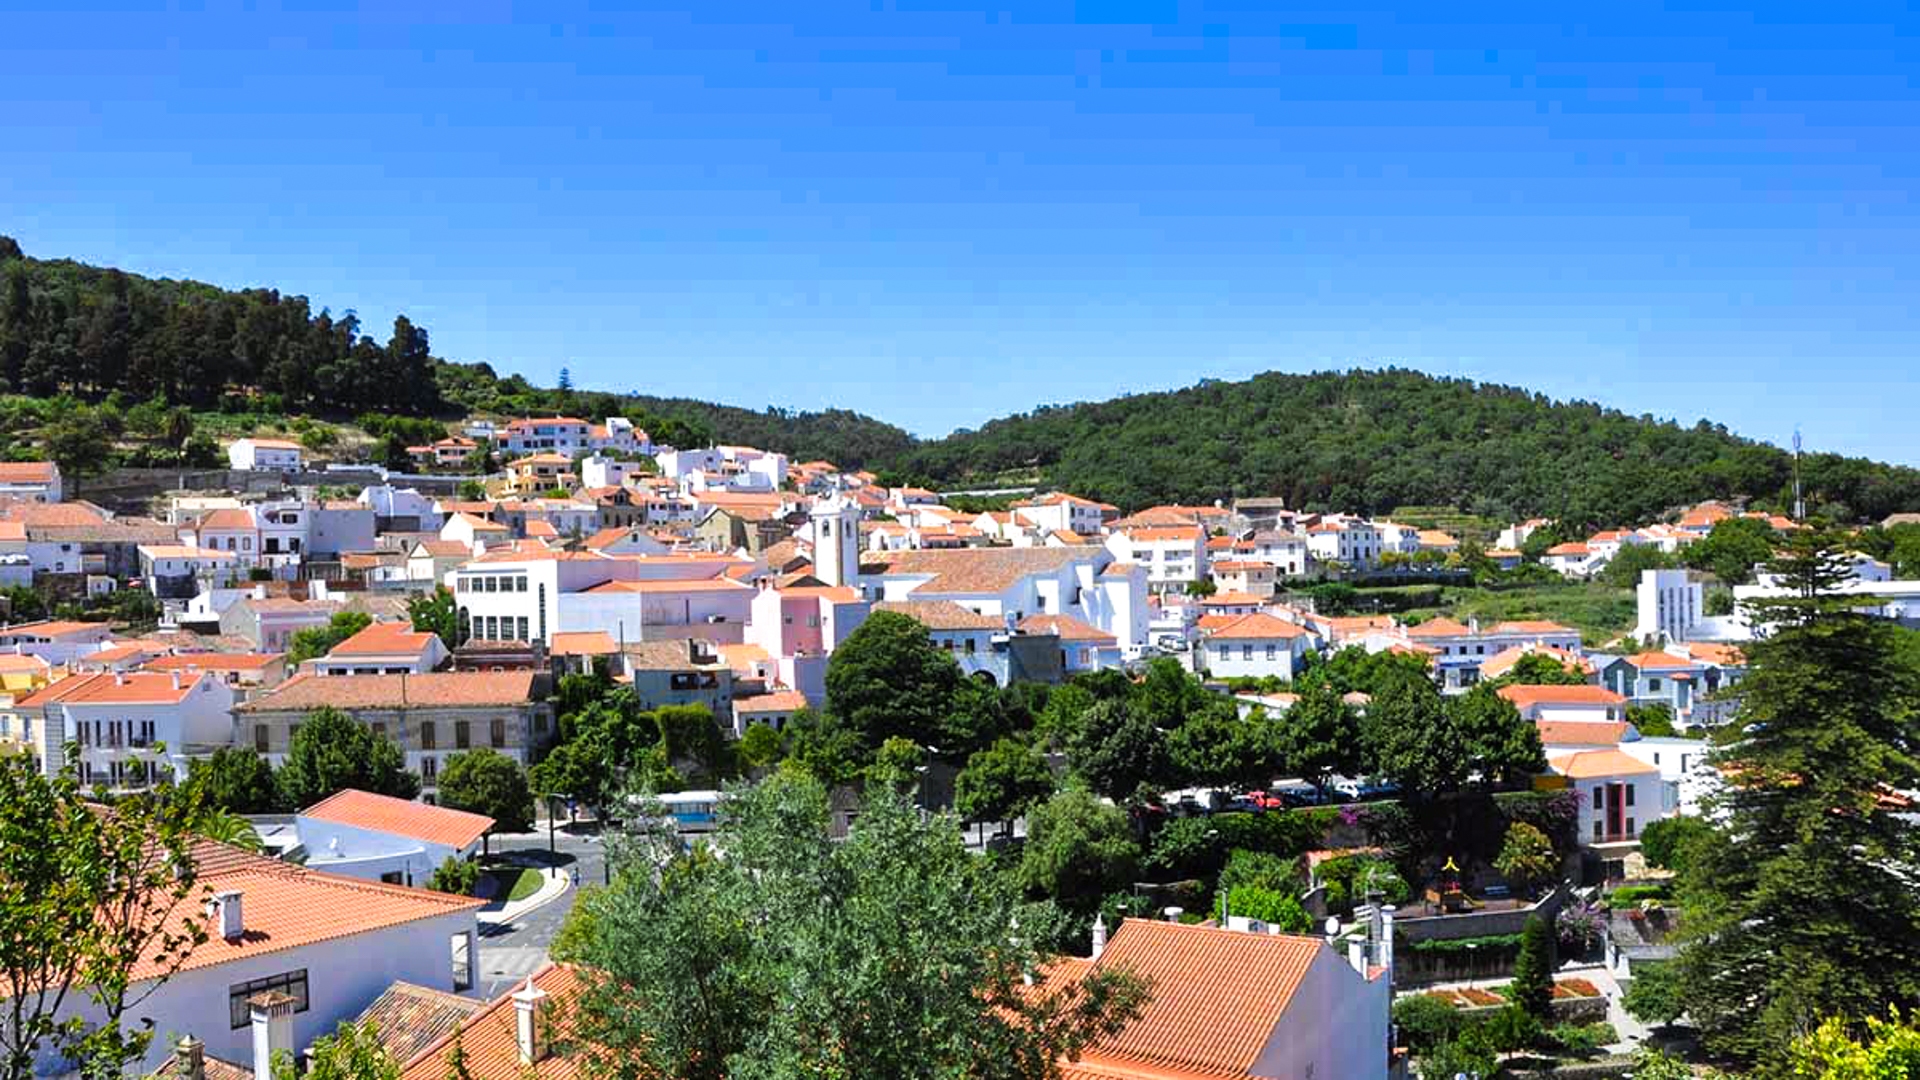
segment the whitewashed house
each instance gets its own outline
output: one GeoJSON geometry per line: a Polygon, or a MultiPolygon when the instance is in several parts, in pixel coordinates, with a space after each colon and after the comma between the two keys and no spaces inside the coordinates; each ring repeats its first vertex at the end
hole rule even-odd
{"type": "Polygon", "coordinates": [[[236,470],[297,472],[302,468],[303,452],[300,444],[287,440],[263,438],[242,438],[229,445],[228,456],[231,468],[236,470]]]}

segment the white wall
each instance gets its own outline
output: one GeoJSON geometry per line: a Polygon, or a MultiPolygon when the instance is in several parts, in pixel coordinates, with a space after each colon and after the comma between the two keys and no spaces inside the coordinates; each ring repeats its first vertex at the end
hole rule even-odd
{"type": "Polygon", "coordinates": [[[1326,946],[1317,954],[1249,1072],[1253,1076],[1283,1080],[1311,1077],[1327,1080],[1386,1080],[1387,1067],[1390,990],[1386,976],[1369,981],[1326,946]]]}
{"type": "Polygon", "coordinates": [[[478,845],[478,841],[464,849],[301,815],[296,815],[296,831],[309,856],[305,864],[308,868],[376,881],[385,873],[396,872],[403,874],[400,884],[423,888],[437,867],[450,857],[466,858],[478,845]]]}

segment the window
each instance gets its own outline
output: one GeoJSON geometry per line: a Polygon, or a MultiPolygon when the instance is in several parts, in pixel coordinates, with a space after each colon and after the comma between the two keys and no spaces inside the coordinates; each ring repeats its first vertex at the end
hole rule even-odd
{"type": "Polygon", "coordinates": [[[435,721],[427,720],[421,722],[420,742],[421,748],[425,750],[437,749],[437,735],[435,721]]]}
{"type": "Polygon", "coordinates": [[[404,873],[400,871],[394,871],[381,874],[380,881],[387,884],[402,885],[407,884],[404,880],[404,873]]]}
{"type": "Polygon", "coordinates": [[[525,641],[529,640],[528,635],[529,621],[527,617],[519,615],[516,619],[517,632],[514,640],[525,641]]]}
{"type": "Polygon", "coordinates": [[[437,778],[437,757],[422,757],[421,762],[421,775],[424,782],[433,784],[437,778]]]}
{"type": "Polygon", "coordinates": [[[503,748],[506,743],[506,719],[495,717],[490,722],[490,743],[493,748],[503,748]]]}
{"type": "Polygon", "coordinates": [[[1592,791],[1592,808],[1599,811],[1603,806],[1603,788],[1597,785],[1592,791]]]}
{"type": "Polygon", "coordinates": [[[1270,662],[1277,660],[1277,645],[1273,643],[1269,643],[1266,647],[1266,660],[1270,662]]]}
{"type": "Polygon", "coordinates": [[[1251,661],[1253,658],[1253,646],[1249,643],[1242,646],[1242,661],[1251,661]]]}
{"type": "Polygon", "coordinates": [[[1592,830],[1593,839],[1597,841],[1603,839],[1604,834],[1602,821],[1596,819],[1593,823],[1592,830]]]}
{"type": "Polygon", "coordinates": [[[482,588],[482,592],[492,593],[498,591],[498,579],[490,576],[481,579],[483,583],[482,588]]]}
{"type": "Polygon", "coordinates": [[[514,591],[523,593],[527,591],[527,579],[524,575],[514,578],[514,591]]]}
{"type": "Polygon", "coordinates": [[[456,749],[468,749],[470,745],[470,722],[463,720],[455,721],[455,739],[456,749]]]}
{"type": "Polygon", "coordinates": [[[1650,678],[1648,681],[1649,690],[1652,692],[1658,692],[1661,688],[1661,681],[1657,678],[1650,678]]]}
{"type": "Polygon", "coordinates": [[[1634,806],[1635,802],[1635,786],[1630,784],[1624,786],[1624,804],[1629,807],[1634,806]]]}
{"type": "Polygon", "coordinates": [[[309,1011],[308,974],[306,968],[291,972],[231,985],[229,990],[230,1028],[236,1031],[252,1023],[248,999],[263,992],[276,991],[285,993],[294,998],[294,1013],[309,1011]]]}
{"type": "Polygon", "coordinates": [[[464,593],[469,591],[470,579],[466,577],[462,576],[456,578],[456,591],[464,593]]]}

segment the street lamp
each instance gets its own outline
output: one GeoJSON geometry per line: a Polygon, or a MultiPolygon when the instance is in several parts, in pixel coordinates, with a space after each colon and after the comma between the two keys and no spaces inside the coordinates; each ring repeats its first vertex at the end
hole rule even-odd
{"type": "Polygon", "coordinates": [[[1467,988],[1472,990],[1477,972],[1476,954],[1479,944],[1470,942],[1465,945],[1468,957],[1468,965],[1467,988]]]}

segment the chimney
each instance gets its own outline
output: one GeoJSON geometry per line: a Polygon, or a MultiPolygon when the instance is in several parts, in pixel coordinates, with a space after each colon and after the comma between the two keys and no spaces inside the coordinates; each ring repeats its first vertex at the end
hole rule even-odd
{"type": "Polygon", "coordinates": [[[179,1080],[205,1080],[205,1067],[204,1044],[190,1035],[181,1038],[174,1048],[174,1063],[173,1076],[179,1080]]]}
{"type": "Polygon", "coordinates": [[[1107,944],[1108,938],[1108,932],[1103,916],[1097,914],[1092,927],[1091,950],[1090,959],[1099,960],[1107,944]]]}
{"type": "Polygon", "coordinates": [[[1391,987],[1394,965],[1394,905],[1385,905],[1380,909],[1381,917],[1381,934],[1379,952],[1376,958],[1378,965],[1385,969],[1389,987],[1391,987]]]}
{"type": "Polygon", "coordinates": [[[1356,937],[1348,940],[1348,962],[1353,969],[1364,977],[1367,969],[1366,943],[1364,939],[1356,937]]]}
{"type": "Polygon", "coordinates": [[[537,1012],[548,996],[546,992],[534,986],[530,975],[522,988],[511,995],[516,1015],[516,1037],[519,1060],[524,1065],[534,1065],[544,1057],[545,1049],[540,1043],[537,1012]]]}
{"type": "Polygon", "coordinates": [[[292,1014],[297,1001],[290,995],[280,991],[265,991],[248,998],[252,1035],[254,1076],[271,1078],[276,1057],[292,1052],[292,1014]]]}
{"type": "Polygon", "coordinates": [[[178,691],[181,687],[180,673],[177,669],[170,672],[171,676],[172,689],[178,691]]]}
{"type": "Polygon", "coordinates": [[[117,670],[114,677],[115,685],[122,686],[126,685],[128,681],[126,674],[117,670]]]}
{"type": "Polygon", "coordinates": [[[1173,923],[1179,923],[1184,913],[1184,908],[1177,906],[1168,906],[1163,911],[1163,916],[1166,921],[1173,923]]]}
{"type": "Polygon", "coordinates": [[[238,890],[225,890],[215,894],[213,905],[218,915],[220,936],[228,940],[236,940],[243,936],[245,931],[242,902],[242,892],[238,890]]]}

